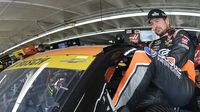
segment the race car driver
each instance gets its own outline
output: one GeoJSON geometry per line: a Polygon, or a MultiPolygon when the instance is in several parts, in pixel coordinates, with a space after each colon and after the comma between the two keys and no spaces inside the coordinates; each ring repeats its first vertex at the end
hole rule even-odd
{"type": "MultiPolygon", "coordinates": [[[[158,9],[153,9],[149,11],[147,18],[148,18],[148,22],[152,29],[160,38],[154,41],[149,44],[149,49],[146,50],[147,54],[151,57],[152,60],[142,80],[135,90],[133,95],[127,103],[128,108],[131,112],[137,110],[137,107],[146,105],[145,109],[146,108],[151,105],[163,105],[173,112],[174,107],[178,107],[182,106],[186,104],[191,100],[194,90],[195,73],[194,68],[194,46],[189,33],[183,30],[176,30],[172,28],[170,24],[169,19],[166,14],[162,10],[158,9]],[[151,91],[149,96],[147,95],[147,91],[151,91]],[[151,84],[154,89],[149,89],[151,84]]],[[[129,37],[130,41],[134,42],[134,43],[138,42],[138,35],[136,35],[129,37]]]]}

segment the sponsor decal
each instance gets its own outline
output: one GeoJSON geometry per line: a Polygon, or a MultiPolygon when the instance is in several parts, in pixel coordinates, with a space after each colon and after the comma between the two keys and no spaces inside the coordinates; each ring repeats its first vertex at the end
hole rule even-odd
{"type": "Polygon", "coordinates": [[[151,16],[159,16],[159,13],[155,12],[151,14],[153,15],[151,16]]]}
{"type": "Polygon", "coordinates": [[[181,43],[187,45],[189,40],[189,38],[187,36],[183,35],[182,34],[181,43]]]}
{"type": "Polygon", "coordinates": [[[26,66],[35,65],[39,65],[44,62],[50,59],[51,58],[37,58],[39,59],[34,59],[25,61],[21,61],[17,63],[10,67],[17,67],[26,66]]]}
{"type": "Polygon", "coordinates": [[[179,68],[173,63],[168,60],[167,57],[160,55],[158,55],[157,60],[161,62],[162,64],[168,68],[180,79],[182,74],[181,73],[181,69],[179,68]]]}
{"type": "Polygon", "coordinates": [[[158,40],[154,42],[154,45],[160,45],[161,44],[161,40],[158,40]]]}
{"type": "Polygon", "coordinates": [[[146,53],[148,55],[152,57],[154,57],[158,54],[164,56],[168,56],[168,53],[171,51],[168,49],[154,50],[148,47],[145,47],[144,50],[146,53]]]}
{"type": "Polygon", "coordinates": [[[85,59],[73,58],[71,59],[66,59],[59,61],[61,62],[74,63],[80,63],[88,61],[85,59]]]}
{"type": "Polygon", "coordinates": [[[17,62],[13,65],[8,68],[7,70],[19,69],[30,68],[38,68],[44,63],[49,63],[47,67],[48,68],[54,68],[69,69],[82,70],[86,70],[87,68],[95,58],[94,56],[80,55],[55,55],[57,56],[53,56],[34,58],[26,60],[21,60],[17,62]]]}
{"type": "Polygon", "coordinates": [[[153,46],[153,48],[156,52],[157,51],[160,49],[160,46],[153,46]]]}
{"type": "Polygon", "coordinates": [[[157,52],[152,49],[148,47],[144,47],[144,49],[145,53],[151,57],[155,57],[157,54],[157,52]]]}
{"type": "Polygon", "coordinates": [[[77,56],[74,58],[66,59],[59,61],[61,62],[74,63],[78,63],[87,62],[88,56],[77,56]]]}
{"type": "Polygon", "coordinates": [[[162,49],[158,51],[158,53],[164,56],[168,56],[168,53],[171,51],[168,49],[162,49]]]}

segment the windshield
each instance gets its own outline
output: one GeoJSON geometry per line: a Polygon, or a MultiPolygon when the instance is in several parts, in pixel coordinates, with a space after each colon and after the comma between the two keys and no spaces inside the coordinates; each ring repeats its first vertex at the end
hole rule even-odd
{"type": "Polygon", "coordinates": [[[1,88],[0,95],[0,110],[3,112],[48,112],[52,111],[55,107],[59,107],[61,105],[60,103],[61,97],[64,92],[70,92],[73,88],[75,84],[80,78],[82,71],[80,70],[58,69],[60,68],[46,68],[44,67],[43,69],[39,68],[25,68],[10,70],[4,71],[0,73],[0,90],[1,88]],[[40,71],[38,70],[41,69],[40,71]]]}

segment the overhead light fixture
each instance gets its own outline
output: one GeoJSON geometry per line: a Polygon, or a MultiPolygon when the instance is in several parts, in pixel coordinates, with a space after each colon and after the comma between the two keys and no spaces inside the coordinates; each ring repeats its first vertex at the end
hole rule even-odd
{"type": "MultiPolygon", "coordinates": [[[[142,12],[136,13],[132,12],[134,13],[119,14],[111,15],[100,18],[97,18],[85,21],[80,21],[72,25],[71,24],[62,26],[46,32],[39,34],[39,35],[32,38],[19,44],[7,49],[0,53],[0,55],[5,54],[5,53],[10,51],[22,45],[26,44],[30,42],[46,36],[51,34],[55,33],[68,29],[79,26],[93,23],[103,21],[115,19],[125,18],[129,17],[146,16],[147,14],[147,12],[142,12]]],[[[169,15],[173,15],[190,16],[195,16],[200,17],[200,14],[199,13],[191,12],[167,12],[165,13],[169,15]]]]}
{"type": "Polygon", "coordinates": [[[186,16],[191,16],[200,17],[200,13],[186,12],[166,12],[167,15],[173,15],[186,16]]]}
{"type": "Polygon", "coordinates": [[[184,28],[184,30],[189,31],[191,31],[200,32],[200,30],[198,29],[194,29],[184,28]]]}

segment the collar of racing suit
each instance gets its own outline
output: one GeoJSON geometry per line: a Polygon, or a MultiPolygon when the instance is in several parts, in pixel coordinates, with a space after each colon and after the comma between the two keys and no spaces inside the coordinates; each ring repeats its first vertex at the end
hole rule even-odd
{"type": "Polygon", "coordinates": [[[160,36],[160,38],[168,36],[172,36],[175,32],[175,29],[173,28],[169,28],[171,29],[168,29],[164,35],[160,36]]]}
{"type": "Polygon", "coordinates": [[[151,42],[150,41],[149,47],[157,51],[158,50],[162,49],[163,48],[170,47],[171,45],[171,43],[175,33],[175,29],[171,28],[168,30],[167,31],[164,35],[157,39],[151,42]]]}

